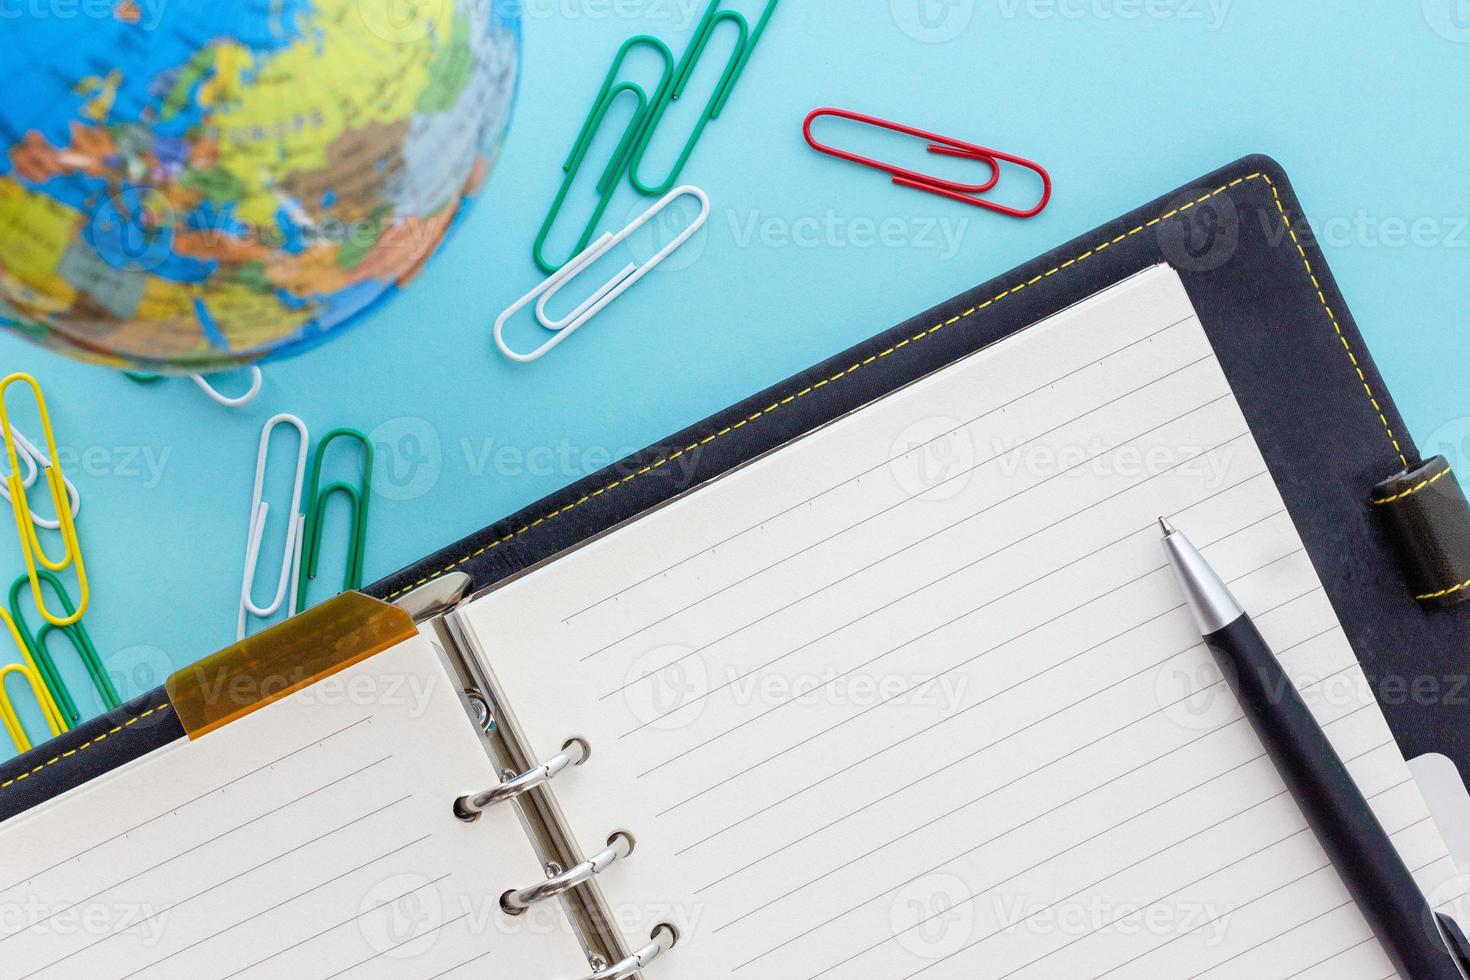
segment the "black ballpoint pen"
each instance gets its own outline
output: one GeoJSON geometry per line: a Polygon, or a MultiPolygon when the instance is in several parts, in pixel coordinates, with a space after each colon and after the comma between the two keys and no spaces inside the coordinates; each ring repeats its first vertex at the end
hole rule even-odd
{"type": "Polygon", "coordinates": [[[1183,534],[1161,518],[1165,550],[1200,629],[1244,711],[1330,859],[1402,977],[1414,980],[1464,980],[1470,976],[1470,947],[1453,919],[1435,913],[1362,793],[1267,642],[1217,573],[1183,534]]]}

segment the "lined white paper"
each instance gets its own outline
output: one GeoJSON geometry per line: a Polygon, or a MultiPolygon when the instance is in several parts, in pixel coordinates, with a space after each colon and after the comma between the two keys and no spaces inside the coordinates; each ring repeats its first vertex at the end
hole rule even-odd
{"type": "Polygon", "coordinates": [[[493,785],[497,778],[443,666],[427,641],[417,638],[192,742],[177,742],[0,828],[0,978],[49,980],[210,980],[291,976],[294,980],[467,980],[472,977],[562,978],[586,972],[568,928],[508,919],[498,908],[499,894],[542,877],[514,814],[493,812],[468,825],[451,814],[457,796],[493,785]]]}
{"type": "Polygon", "coordinates": [[[615,913],[643,928],[674,920],[684,937],[659,976],[775,980],[939,978],[1385,978],[1394,974],[1201,645],[1161,552],[1156,518],[1167,514],[1199,543],[1251,609],[1436,904],[1464,892],[1177,275],[1160,267],[955,365],[515,581],[473,604],[465,614],[520,726],[543,755],[577,734],[592,742],[592,761],[559,780],[555,790],[585,847],[622,828],[637,834],[638,852],[603,877],[615,913]]]}

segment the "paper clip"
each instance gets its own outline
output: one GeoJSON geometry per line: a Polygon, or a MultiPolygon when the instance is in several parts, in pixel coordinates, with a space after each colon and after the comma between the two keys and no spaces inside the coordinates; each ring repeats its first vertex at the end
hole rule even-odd
{"type": "Polygon", "coordinates": [[[0,434],[3,438],[10,471],[6,478],[7,486],[20,536],[21,547],[37,609],[45,620],[55,626],[69,626],[80,620],[90,602],[89,586],[74,519],[70,486],[57,461],[57,448],[45,398],[37,381],[28,374],[13,374],[0,382],[0,434]],[[19,460],[21,448],[9,419],[5,400],[9,388],[17,383],[29,386],[36,400],[46,448],[44,459],[33,453],[33,458],[42,469],[53,500],[57,527],[62,536],[64,549],[61,559],[51,559],[41,547],[19,460]],[[41,585],[40,568],[59,573],[74,566],[80,592],[76,608],[64,617],[57,616],[46,607],[41,585]]]}
{"type": "Polygon", "coordinates": [[[4,610],[0,608],[0,620],[7,628],[12,639],[24,658],[24,663],[0,667],[0,721],[18,752],[23,754],[31,749],[32,745],[10,697],[8,687],[10,677],[17,675],[25,680],[40,708],[53,737],[64,733],[68,727],[59,709],[43,681],[39,670],[15,625],[4,610]]]}
{"type": "Polygon", "coordinates": [[[763,35],[780,0],[769,0],[753,31],[744,15],[737,11],[719,9],[721,0],[712,1],[674,74],[673,84],[667,87],[655,103],[629,160],[629,173],[634,186],[642,195],[657,196],[665,194],[675,186],[709,123],[720,116],[763,35]],[[718,27],[725,21],[735,24],[738,33],[736,46],[716,88],[666,179],[658,185],[648,185],[639,176],[645,154],[670,104],[681,98],[718,27]]]}
{"type": "MultiPolygon", "coordinates": [[[[204,394],[219,405],[228,408],[238,408],[249,404],[259,395],[263,387],[263,370],[257,366],[248,367],[251,377],[251,385],[247,392],[239,396],[232,397],[222,394],[205,376],[196,374],[188,376],[204,394]]],[[[125,372],[126,377],[138,384],[147,385],[162,381],[163,377],[159,375],[134,372],[125,372]]]]}
{"type": "MultiPolygon", "coordinates": [[[[16,447],[18,458],[28,471],[21,483],[28,490],[33,486],[41,469],[50,466],[50,458],[17,429],[12,428],[12,434],[16,447]]],[[[77,518],[81,504],[80,494],[74,483],[68,478],[63,477],[72,517],[77,518]]],[[[49,530],[59,530],[60,520],[47,518],[30,510],[31,519],[37,526],[49,530]]],[[[0,484],[0,499],[13,502],[8,484],[0,484]]]]}
{"type": "Polygon", "coordinates": [[[263,388],[263,372],[259,366],[252,366],[248,369],[251,375],[251,386],[246,393],[235,397],[229,397],[219,392],[208,379],[201,375],[190,375],[192,381],[212,400],[225,408],[236,408],[245,406],[254,400],[263,388]]]}
{"type": "MultiPolygon", "coordinates": [[[[118,693],[84,624],[80,621],[68,627],[58,627],[46,622],[38,631],[32,632],[21,607],[21,596],[28,583],[27,576],[21,576],[12,584],[9,594],[9,605],[14,627],[24,649],[28,650],[46,687],[69,724],[74,725],[81,721],[80,712],[50,652],[49,644],[52,636],[59,632],[69,640],[91,679],[106,710],[112,710],[122,705],[118,693]]],[[[50,585],[61,607],[70,613],[74,607],[61,582],[55,575],[43,571],[40,578],[50,585]]]]}
{"type": "Polygon", "coordinates": [[[675,59],[666,44],[652,36],[638,35],[624,43],[617,54],[563,169],[565,176],[534,243],[533,256],[541,271],[551,274],[564,267],[566,262],[554,264],[545,258],[546,243],[605,118],[617,100],[627,92],[635,98],[635,112],[608,165],[596,186],[599,202],[573,251],[574,258],[586,250],[612,199],[617,184],[626,170],[634,148],[648,122],[653,106],[660,103],[673,81],[675,59]],[[656,52],[664,63],[658,86],[651,95],[638,83],[615,80],[629,54],[638,47],[646,47],[656,52]]]}
{"type": "Polygon", "coordinates": [[[621,232],[604,234],[589,248],[501,314],[495,323],[493,331],[494,342],[506,357],[518,363],[530,363],[538,360],[562,343],[625,292],[656,268],[689,239],[707,222],[710,212],[710,200],[704,191],[692,185],[685,185],[670,192],[621,232]],[[554,322],[547,318],[546,305],[567,283],[659,215],[674,201],[686,194],[695,197],[701,203],[701,211],[691,224],[642,265],[630,263],[610,279],[564,319],[554,322]],[[507,321],[538,299],[536,313],[541,323],[557,335],[528,355],[513,351],[503,337],[507,321]]]}
{"type": "MultiPolygon", "coordinates": [[[[289,593],[294,598],[298,591],[305,520],[301,507],[306,475],[310,436],[305,423],[293,414],[278,414],[267,421],[261,433],[253,489],[236,639],[245,639],[248,617],[268,618],[279,612],[289,593]],[[280,573],[271,601],[262,605],[254,601],[255,582],[270,505],[262,498],[272,432],[280,425],[289,425],[296,429],[300,438],[280,573]]],[[[294,615],[295,608],[287,610],[294,615]]]]}
{"type": "Polygon", "coordinates": [[[856,112],[833,108],[818,108],[807,116],[804,126],[804,135],[809,145],[819,152],[891,174],[895,184],[924,191],[1018,218],[1032,218],[1048,206],[1052,193],[1052,181],[1048,172],[1037,163],[1024,158],[856,112]],[[970,159],[986,164],[991,170],[990,180],[980,184],[966,184],[920,173],[820,143],[813,135],[814,122],[825,116],[845,119],[919,138],[929,143],[928,151],[934,154],[970,159]],[[994,188],[999,181],[1002,161],[1031,170],[1042,179],[1043,191],[1039,203],[1028,209],[1020,209],[987,200],[980,196],[994,188]]]}
{"type": "Polygon", "coordinates": [[[310,582],[317,577],[327,506],[333,494],[342,494],[348,501],[353,513],[343,592],[361,588],[363,582],[374,453],[372,442],[360,431],[348,428],[337,428],[328,433],[318,445],[311,466],[308,501],[305,512],[304,547],[296,595],[296,610],[305,609],[310,582]],[[320,484],[324,458],[331,443],[339,439],[347,439],[361,443],[363,467],[360,483],[355,487],[343,482],[335,482],[323,488],[320,484]]]}

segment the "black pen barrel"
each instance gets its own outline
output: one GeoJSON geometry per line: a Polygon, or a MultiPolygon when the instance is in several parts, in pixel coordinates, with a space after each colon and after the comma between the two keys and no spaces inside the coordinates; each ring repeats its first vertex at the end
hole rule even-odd
{"type": "Polygon", "coordinates": [[[1462,974],[1449,953],[1427,901],[1365,797],[1267,643],[1247,616],[1205,638],[1244,710],[1329,857],[1403,977],[1415,980],[1463,980],[1462,974]]]}

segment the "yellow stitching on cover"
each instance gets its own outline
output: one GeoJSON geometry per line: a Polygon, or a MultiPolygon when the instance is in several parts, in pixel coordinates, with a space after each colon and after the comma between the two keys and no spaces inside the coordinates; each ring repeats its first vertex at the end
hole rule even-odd
{"type": "Polygon", "coordinates": [[[1416,596],[1416,600],[1421,601],[1435,600],[1442,598],[1470,589],[1470,580],[1456,586],[1434,593],[1424,595],[1416,596]]]}
{"type": "Polygon", "coordinates": [[[1453,467],[1447,467],[1443,471],[1411,488],[1388,498],[1376,499],[1372,501],[1375,505],[1386,505],[1410,497],[1435,484],[1453,472],[1453,467]]]}
{"type": "Polygon", "coordinates": [[[72,749],[65,751],[30,770],[0,784],[0,790],[6,789],[76,755],[152,715],[169,709],[170,704],[164,704],[148,710],[133,718],[100,734],[72,749]]]}
{"type": "Polygon", "coordinates": [[[1376,412],[1405,469],[1411,466],[1391,426],[1351,345],[1327,299],[1323,288],[1297,235],[1284,206],[1278,189],[1268,176],[1262,175],[1271,189],[1278,210],[1303,263],[1309,278],[1325,311],[1355,370],[1371,405],[1376,412]]]}
{"type": "MultiPolygon", "coordinates": [[[[1329,303],[1303,246],[1296,233],[1277,188],[1268,174],[1257,172],[1235,180],[1082,254],[1025,283],[1020,284],[950,319],[940,323],[810,387],[805,388],[754,414],[739,425],[752,422],[829,384],[840,380],[868,364],[891,355],[913,342],[922,340],[948,326],[966,319],[1050,276],[1082,262],[1114,244],[1119,243],[1250,181],[1263,180],[1271,190],[1284,225],[1302,259],[1304,267],[1319,300],[1394,448],[1406,469],[1410,464],[1392,428],[1350,343],[1329,303]]],[[[388,596],[389,602],[408,593],[515,539],[542,523],[619,488],[642,474],[662,467],[731,431],[737,426],[722,430],[656,461],[643,469],[597,489],[568,505],[490,543],[388,596]]],[[[1470,582],[1460,588],[1470,588],[1470,582]]]]}

